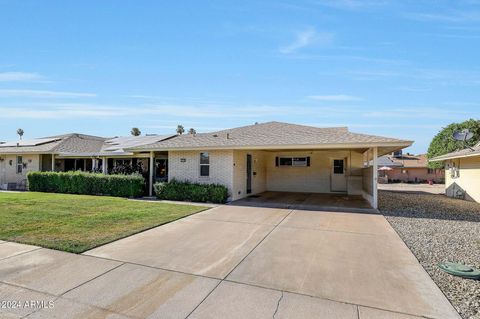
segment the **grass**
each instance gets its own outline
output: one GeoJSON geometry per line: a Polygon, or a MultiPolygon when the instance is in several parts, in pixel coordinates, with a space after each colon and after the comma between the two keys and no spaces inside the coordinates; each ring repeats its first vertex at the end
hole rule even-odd
{"type": "Polygon", "coordinates": [[[0,240],[10,241],[34,245],[76,253],[80,253],[93,248],[156,226],[164,224],[201,211],[206,208],[190,205],[183,205],[134,201],[121,198],[95,196],[39,193],[14,193],[0,192],[0,240]]]}

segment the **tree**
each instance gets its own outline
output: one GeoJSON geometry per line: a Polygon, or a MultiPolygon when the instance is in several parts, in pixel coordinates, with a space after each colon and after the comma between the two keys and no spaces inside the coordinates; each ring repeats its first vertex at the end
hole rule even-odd
{"type": "Polygon", "coordinates": [[[190,128],[188,132],[188,134],[194,135],[195,133],[196,135],[196,130],[194,128],[190,128]]]}
{"type": "Polygon", "coordinates": [[[141,134],[141,132],[139,128],[135,127],[131,129],[131,135],[134,136],[140,136],[141,134]]]}
{"type": "Polygon", "coordinates": [[[24,134],[24,130],[20,128],[18,129],[17,130],[17,136],[18,134],[21,141],[24,134]]]}
{"type": "MultiPolygon", "coordinates": [[[[473,146],[480,141],[480,120],[470,119],[461,123],[453,123],[442,129],[432,140],[428,149],[427,158],[432,158],[462,149],[473,146]],[[459,131],[467,129],[473,134],[473,138],[465,142],[461,141],[457,141],[453,139],[453,134],[455,131],[459,131]]],[[[443,168],[443,162],[429,162],[429,168],[443,168]]]]}
{"type": "Polygon", "coordinates": [[[182,125],[178,125],[176,130],[177,134],[182,135],[185,131],[184,127],[182,125]]]}

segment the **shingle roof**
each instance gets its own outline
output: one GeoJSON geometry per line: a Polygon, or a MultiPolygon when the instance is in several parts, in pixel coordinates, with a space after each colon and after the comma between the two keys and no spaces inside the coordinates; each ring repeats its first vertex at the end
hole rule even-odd
{"type": "Polygon", "coordinates": [[[472,147],[442,155],[431,159],[428,160],[430,161],[442,161],[450,159],[467,157],[476,156],[480,156],[480,143],[478,143],[478,144],[472,147]]]}
{"type": "Polygon", "coordinates": [[[209,133],[205,133],[193,135],[181,135],[170,139],[131,149],[136,151],[145,150],[159,150],[178,149],[201,148],[225,148],[248,147],[272,147],[324,145],[340,144],[391,145],[408,146],[413,142],[397,139],[349,132],[346,127],[328,128],[323,128],[277,122],[263,123],[209,133]]]}
{"type": "Polygon", "coordinates": [[[75,133],[70,134],[60,135],[30,140],[23,143],[19,143],[19,146],[16,146],[15,143],[8,143],[7,146],[3,145],[0,145],[0,154],[15,154],[38,153],[40,154],[45,153],[53,153],[57,154],[68,153],[86,153],[99,152],[106,138],[75,133]],[[10,145],[15,145],[15,146],[8,146],[10,145]]]}
{"type": "Polygon", "coordinates": [[[67,134],[41,138],[18,142],[11,142],[4,144],[0,144],[0,154],[26,154],[30,153],[43,154],[49,154],[53,153],[65,157],[86,156],[128,155],[132,153],[123,150],[127,147],[136,147],[155,142],[172,137],[171,135],[137,136],[121,137],[117,137],[109,139],[102,137],[81,134],[75,133],[67,134]]]}
{"type": "Polygon", "coordinates": [[[59,136],[37,139],[33,139],[28,141],[28,143],[23,143],[24,147],[20,142],[18,147],[14,142],[5,143],[0,145],[0,154],[16,154],[39,153],[54,153],[55,148],[59,146],[59,145],[72,134],[69,135],[59,136]],[[48,140],[50,142],[40,142],[48,140]]]}

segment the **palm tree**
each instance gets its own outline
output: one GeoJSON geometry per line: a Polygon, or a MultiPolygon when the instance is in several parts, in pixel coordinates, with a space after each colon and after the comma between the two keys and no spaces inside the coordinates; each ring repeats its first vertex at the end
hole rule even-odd
{"type": "Polygon", "coordinates": [[[176,130],[177,134],[182,135],[185,131],[184,127],[182,125],[178,125],[176,130]]]}
{"type": "Polygon", "coordinates": [[[18,129],[17,130],[17,134],[19,135],[20,139],[21,141],[24,134],[24,130],[20,128],[18,129]]]}
{"type": "Polygon", "coordinates": [[[131,129],[131,132],[130,132],[132,136],[140,136],[141,134],[141,132],[139,128],[135,127],[131,129]]]}
{"type": "Polygon", "coordinates": [[[190,128],[188,132],[188,134],[195,135],[196,134],[196,130],[194,128],[190,128]]]}

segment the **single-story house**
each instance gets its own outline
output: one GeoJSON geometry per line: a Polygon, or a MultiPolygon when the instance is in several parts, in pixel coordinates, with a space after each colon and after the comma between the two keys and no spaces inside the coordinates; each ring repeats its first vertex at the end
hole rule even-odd
{"type": "Polygon", "coordinates": [[[203,183],[215,183],[225,185],[229,190],[231,201],[267,191],[346,194],[362,196],[369,201],[372,207],[377,208],[377,157],[411,146],[412,141],[350,132],[347,127],[323,128],[277,122],[268,122],[208,133],[164,136],[147,136],[109,139],[76,134],[64,139],[57,137],[16,145],[9,143],[0,146],[0,177],[3,184],[25,179],[25,170],[51,170],[60,171],[76,169],[99,170],[108,174],[109,168],[131,161],[143,161],[148,183],[148,193],[152,196],[153,182],[164,180],[176,180],[203,183]],[[75,140],[82,145],[91,141],[95,146],[72,147],[75,140]],[[69,147],[62,146],[70,137],[69,147]],[[66,160],[72,161],[67,167],[66,160]]]}
{"type": "Polygon", "coordinates": [[[422,183],[432,181],[435,183],[444,183],[444,169],[432,169],[428,167],[428,162],[426,154],[413,155],[408,153],[404,154],[400,151],[396,152],[379,157],[378,161],[379,171],[379,182],[387,183],[389,182],[422,183]]]}
{"type": "Polygon", "coordinates": [[[473,201],[480,202],[480,142],[478,144],[472,147],[450,153],[430,159],[430,161],[442,161],[445,165],[445,179],[446,195],[450,197],[459,198],[473,201]]]}
{"type": "MultiPolygon", "coordinates": [[[[109,173],[120,165],[130,164],[143,166],[147,180],[148,174],[150,153],[136,153],[128,152],[123,148],[148,144],[172,137],[175,135],[161,135],[107,138],[76,133],[27,140],[22,140],[0,144],[0,189],[25,189],[27,185],[27,172],[32,171],[55,171],[59,172],[70,171],[80,171],[109,173]]],[[[156,161],[158,166],[165,162],[166,156],[158,155],[156,161]]],[[[157,176],[158,180],[167,180],[166,173],[159,172],[157,176]]]]}

